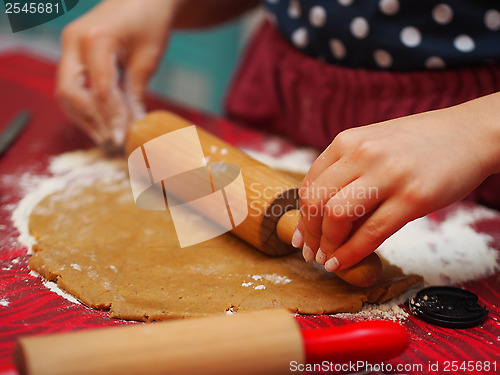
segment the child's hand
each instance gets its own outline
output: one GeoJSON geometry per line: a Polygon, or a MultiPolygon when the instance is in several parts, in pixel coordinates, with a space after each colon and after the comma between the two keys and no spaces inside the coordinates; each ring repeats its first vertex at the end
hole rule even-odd
{"type": "Polygon", "coordinates": [[[171,19],[178,0],[108,0],[101,3],[92,10],[66,27],[62,36],[62,56],[58,72],[57,95],[61,105],[66,114],[75,122],[98,144],[111,143],[119,146],[123,143],[126,131],[132,119],[142,114],[142,100],[147,83],[161,56],[169,33],[171,19]]]}
{"type": "Polygon", "coordinates": [[[303,247],[304,258],[308,261],[315,259],[329,271],[346,269],[355,264],[375,250],[385,240],[408,222],[463,198],[483,181],[490,173],[481,151],[487,143],[474,122],[460,115],[460,107],[453,107],[449,109],[435,111],[348,130],[340,133],[315,162],[301,185],[300,194],[302,216],[294,240],[294,246],[303,247]]]}

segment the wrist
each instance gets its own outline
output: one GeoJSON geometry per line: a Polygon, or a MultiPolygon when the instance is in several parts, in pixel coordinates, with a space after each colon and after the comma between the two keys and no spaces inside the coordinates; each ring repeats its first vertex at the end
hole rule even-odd
{"type": "Polygon", "coordinates": [[[496,173],[500,173],[500,93],[496,93],[463,103],[455,107],[449,108],[453,113],[453,117],[457,125],[464,129],[465,142],[470,145],[480,164],[481,172],[484,178],[496,173]]]}

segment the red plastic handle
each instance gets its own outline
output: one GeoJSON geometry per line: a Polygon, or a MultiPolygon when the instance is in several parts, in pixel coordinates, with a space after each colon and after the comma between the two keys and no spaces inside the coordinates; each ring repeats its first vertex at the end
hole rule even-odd
{"type": "Polygon", "coordinates": [[[319,363],[325,360],[338,363],[343,363],[351,361],[359,361],[378,362],[392,358],[404,352],[409,344],[409,336],[408,332],[404,327],[397,323],[386,321],[369,321],[350,324],[345,326],[325,329],[301,330],[304,344],[307,363],[319,363]]]}

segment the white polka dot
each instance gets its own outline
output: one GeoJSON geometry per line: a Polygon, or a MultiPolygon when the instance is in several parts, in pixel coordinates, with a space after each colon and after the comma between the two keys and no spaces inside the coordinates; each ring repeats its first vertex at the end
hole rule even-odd
{"type": "Polygon", "coordinates": [[[350,25],[350,30],[353,35],[354,36],[359,39],[363,39],[364,38],[368,35],[369,31],[369,25],[366,19],[362,17],[358,17],[354,18],[350,25]]]}
{"type": "Polygon", "coordinates": [[[421,35],[418,29],[414,27],[409,26],[402,29],[402,30],[400,34],[400,38],[403,44],[408,47],[414,47],[418,46],[421,42],[421,35]]]}
{"type": "Polygon", "coordinates": [[[326,22],[326,12],[324,8],[320,6],[315,6],[311,8],[309,15],[309,20],[312,26],[319,27],[323,27],[326,22]]]}
{"type": "Polygon", "coordinates": [[[433,8],[432,12],[432,16],[435,22],[439,23],[440,24],[447,24],[452,21],[453,15],[453,11],[451,7],[446,4],[438,4],[433,8]]]}
{"type": "Polygon", "coordinates": [[[484,22],[487,28],[493,31],[496,31],[500,29],[500,13],[499,11],[494,9],[490,9],[485,13],[484,22]]]}
{"type": "Polygon", "coordinates": [[[387,68],[391,66],[392,64],[392,57],[388,52],[384,50],[379,49],[375,51],[373,56],[376,63],[379,67],[383,68],[387,68]]]}
{"type": "Polygon", "coordinates": [[[352,4],[353,2],[353,0],[338,0],[338,3],[343,6],[348,6],[352,4]]]}
{"type": "Polygon", "coordinates": [[[305,27],[301,27],[292,33],[291,38],[294,45],[300,48],[301,48],[305,47],[308,43],[309,42],[307,30],[305,27]]]}
{"type": "Polygon", "coordinates": [[[379,7],[380,11],[386,15],[394,15],[399,12],[400,5],[398,0],[380,0],[379,3],[379,7]]]}
{"type": "Polygon", "coordinates": [[[454,45],[456,49],[460,51],[465,53],[473,51],[475,48],[475,44],[473,40],[470,36],[463,34],[458,36],[454,39],[454,45]]]}
{"type": "Polygon", "coordinates": [[[330,49],[334,57],[340,60],[344,58],[346,55],[346,50],[344,45],[340,40],[336,39],[331,39],[329,45],[330,43],[330,49]]]}
{"type": "Polygon", "coordinates": [[[298,0],[290,0],[288,10],[288,15],[292,18],[296,18],[300,17],[301,13],[301,11],[300,4],[298,0]]]}
{"type": "Polygon", "coordinates": [[[446,67],[446,65],[444,61],[439,57],[435,56],[431,56],[424,63],[426,68],[431,69],[441,69],[446,67]]]}

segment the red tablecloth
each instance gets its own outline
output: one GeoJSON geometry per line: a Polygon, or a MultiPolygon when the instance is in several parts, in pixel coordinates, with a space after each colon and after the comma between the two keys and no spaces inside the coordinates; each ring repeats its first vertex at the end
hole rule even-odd
{"type": "MultiPolygon", "coordinates": [[[[44,172],[50,156],[72,150],[91,146],[89,139],[69,123],[59,110],[53,96],[55,67],[53,62],[32,56],[26,51],[0,55],[0,129],[20,110],[27,108],[33,111],[33,119],[21,136],[0,160],[0,285],[0,301],[0,375],[16,374],[11,358],[15,341],[20,336],[77,330],[130,323],[109,318],[106,312],[93,310],[70,302],[45,288],[40,279],[29,275],[26,250],[16,245],[17,233],[10,220],[12,206],[22,197],[22,189],[13,180],[25,172],[35,174],[44,172]]],[[[402,356],[387,362],[393,366],[393,373],[445,373],[446,361],[457,361],[459,366],[464,361],[496,361],[496,372],[500,373],[500,272],[486,279],[468,283],[464,287],[478,294],[481,304],[486,305],[490,313],[488,320],[480,327],[462,330],[445,329],[427,324],[411,317],[401,322],[410,330],[412,337],[410,347],[402,356]],[[421,365],[421,368],[396,370],[397,364],[410,366],[421,365]],[[433,371],[438,364],[439,371],[433,371]]],[[[258,145],[267,137],[259,132],[233,124],[226,120],[183,108],[151,96],[148,101],[148,109],[166,108],[176,111],[198,125],[206,128],[236,145],[258,145]]],[[[328,316],[298,316],[297,321],[305,329],[343,325],[349,320],[328,316]]],[[[496,218],[477,223],[475,230],[493,235],[494,240],[493,246],[500,250],[500,215],[496,218]]],[[[474,371],[457,371],[456,373],[477,373],[474,371]]],[[[288,143],[281,143],[284,148],[291,147],[288,143]]],[[[495,373],[492,364],[489,373],[495,373]]],[[[451,374],[451,363],[447,363],[451,374]]]]}

